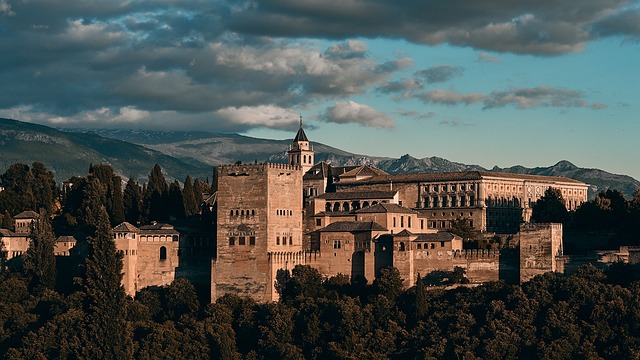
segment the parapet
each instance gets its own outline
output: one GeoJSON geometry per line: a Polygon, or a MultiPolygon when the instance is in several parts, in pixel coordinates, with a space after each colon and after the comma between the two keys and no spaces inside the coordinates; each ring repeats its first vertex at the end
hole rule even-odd
{"type": "Polygon", "coordinates": [[[296,165],[283,164],[269,163],[261,163],[259,164],[242,164],[220,165],[218,167],[218,171],[220,175],[227,175],[238,176],[254,174],[263,173],[271,169],[293,171],[298,171],[302,168],[296,165]]]}
{"type": "Polygon", "coordinates": [[[456,250],[454,253],[454,258],[495,258],[500,256],[500,251],[491,249],[467,249],[463,250],[456,250]]]}

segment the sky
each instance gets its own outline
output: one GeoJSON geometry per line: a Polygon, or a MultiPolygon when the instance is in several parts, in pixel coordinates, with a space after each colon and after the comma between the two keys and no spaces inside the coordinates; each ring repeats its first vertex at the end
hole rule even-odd
{"type": "Polygon", "coordinates": [[[0,116],[60,128],[112,128],[228,132],[273,139],[293,139],[301,115],[309,139],[359,154],[394,157],[408,154],[418,158],[436,156],[463,163],[485,166],[549,166],[566,159],[577,165],[640,178],[640,0],[536,0],[451,0],[447,1],[347,0],[267,0],[263,1],[171,0],[0,0],[0,116]]]}

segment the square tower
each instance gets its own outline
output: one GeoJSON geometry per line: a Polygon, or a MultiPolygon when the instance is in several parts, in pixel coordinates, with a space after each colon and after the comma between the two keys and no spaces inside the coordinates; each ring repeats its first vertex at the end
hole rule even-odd
{"type": "Polygon", "coordinates": [[[212,267],[212,301],[228,293],[251,297],[259,301],[270,301],[278,297],[273,290],[274,276],[270,261],[271,256],[284,253],[298,253],[302,251],[302,173],[299,167],[281,164],[252,164],[218,166],[217,221],[217,255],[212,267]]]}

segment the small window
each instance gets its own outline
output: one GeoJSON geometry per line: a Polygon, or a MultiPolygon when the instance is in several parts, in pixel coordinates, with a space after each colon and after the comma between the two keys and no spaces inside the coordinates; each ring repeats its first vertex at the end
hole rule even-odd
{"type": "Polygon", "coordinates": [[[229,246],[232,246],[236,244],[236,238],[232,236],[230,236],[229,239],[229,246]]]}
{"type": "Polygon", "coordinates": [[[316,226],[321,226],[322,222],[322,220],[320,219],[316,219],[316,226]]]}
{"type": "Polygon", "coordinates": [[[405,246],[404,242],[400,242],[399,245],[399,251],[405,251],[405,246]]]}
{"type": "Polygon", "coordinates": [[[251,210],[251,216],[255,216],[255,210],[251,210]]]}
{"type": "Polygon", "coordinates": [[[280,238],[278,235],[276,238],[276,245],[280,245],[280,238]]]}
{"type": "Polygon", "coordinates": [[[290,236],[289,239],[289,245],[293,245],[292,236],[290,236]]]}
{"type": "Polygon", "coordinates": [[[424,220],[421,219],[420,222],[420,228],[423,229],[424,229],[424,220]]]}
{"type": "Polygon", "coordinates": [[[249,239],[249,245],[254,246],[255,246],[255,240],[256,240],[255,236],[250,236],[249,239]]]}
{"type": "Polygon", "coordinates": [[[422,247],[422,246],[419,242],[417,245],[417,249],[421,249],[422,247]]]}
{"type": "Polygon", "coordinates": [[[161,246],[163,247],[160,247],[160,260],[162,261],[167,259],[167,251],[165,246],[161,246]]]}
{"type": "Polygon", "coordinates": [[[441,241],[440,244],[441,247],[444,247],[445,246],[445,242],[443,241],[441,241]]]}
{"type": "Polygon", "coordinates": [[[233,216],[234,213],[232,209],[230,212],[230,216],[233,216]]]}
{"type": "Polygon", "coordinates": [[[238,239],[239,246],[240,245],[245,245],[245,238],[244,236],[240,236],[238,239]]]}

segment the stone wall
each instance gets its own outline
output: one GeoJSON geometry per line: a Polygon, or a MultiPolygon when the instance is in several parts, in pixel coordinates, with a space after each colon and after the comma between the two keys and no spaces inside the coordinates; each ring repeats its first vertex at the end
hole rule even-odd
{"type": "Polygon", "coordinates": [[[520,225],[520,231],[518,235],[520,247],[520,283],[526,282],[537,275],[552,271],[564,271],[560,266],[562,254],[562,224],[552,223],[525,223],[520,225]]]}
{"type": "Polygon", "coordinates": [[[260,301],[270,301],[276,298],[273,287],[274,275],[278,270],[270,266],[269,253],[298,252],[302,251],[302,173],[299,167],[279,164],[260,164],[258,165],[237,165],[219,166],[218,171],[217,230],[217,255],[213,262],[211,295],[212,301],[228,293],[251,297],[260,301]]]}

